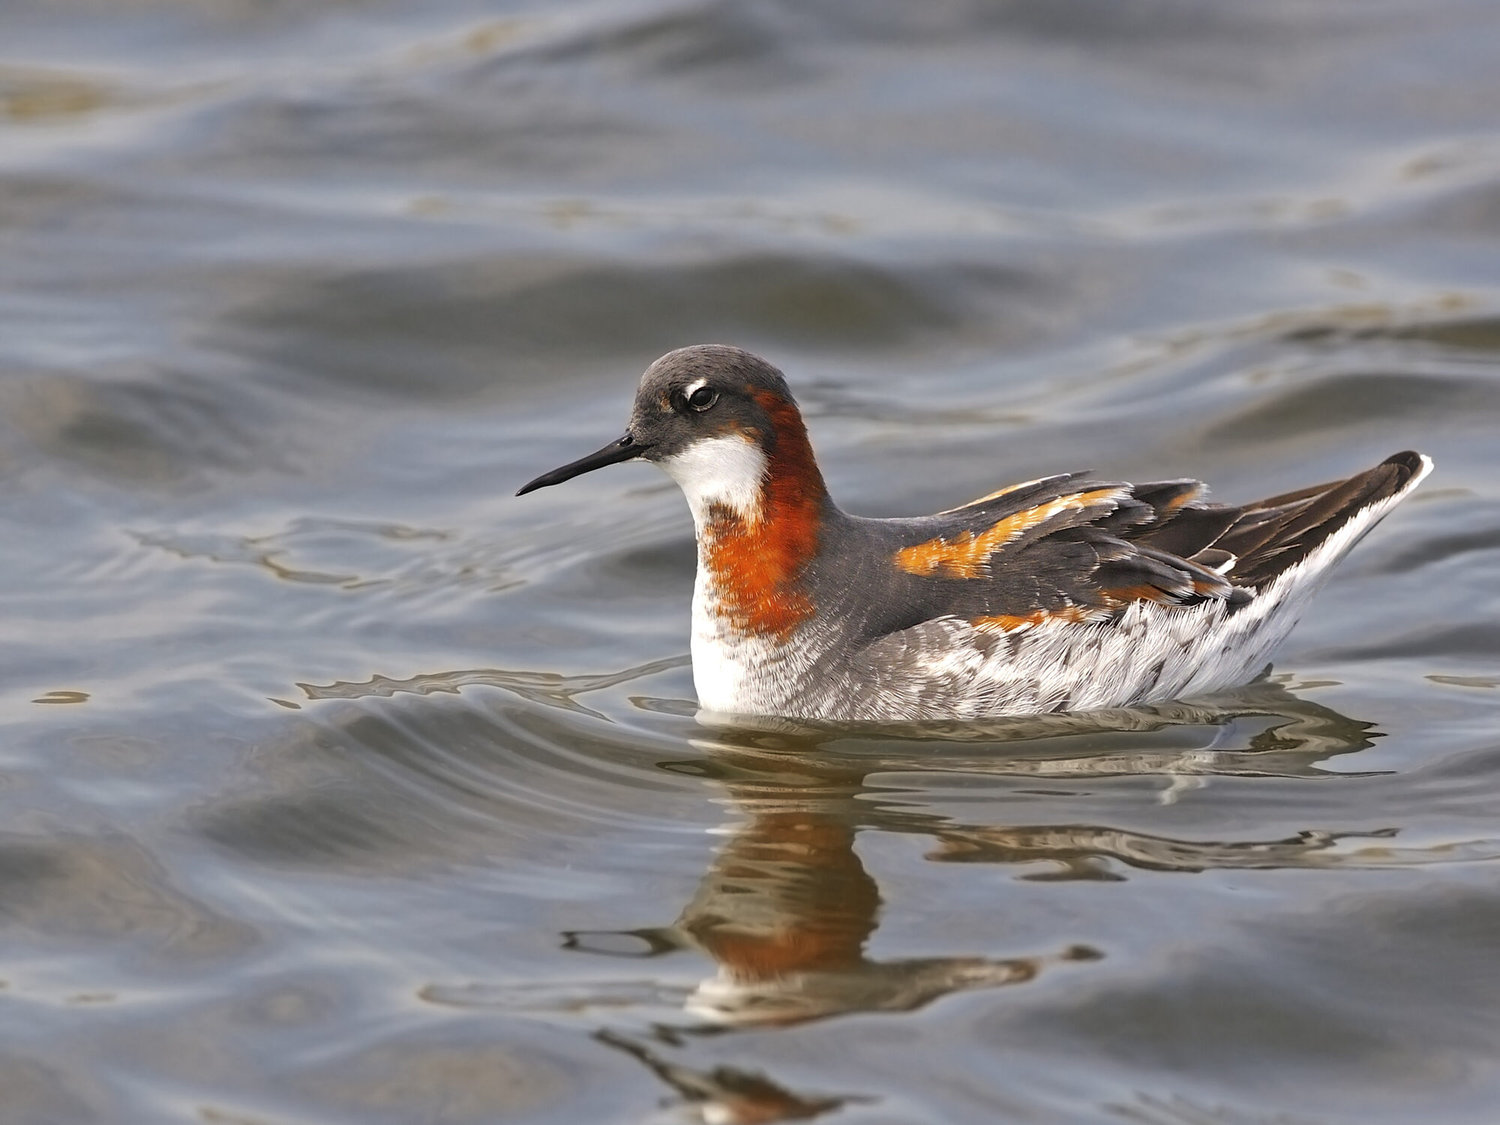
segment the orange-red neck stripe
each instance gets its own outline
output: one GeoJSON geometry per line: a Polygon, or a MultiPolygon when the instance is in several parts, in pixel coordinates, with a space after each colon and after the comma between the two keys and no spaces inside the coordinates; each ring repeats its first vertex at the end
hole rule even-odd
{"type": "Polygon", "coordinates": [[[799,580],[807,565],[817,554],[827,492],[797,407],[769,391],[760,390],[753,397],[771,419],[774,438],[763,446],[767,454],[767,472],[761,491],[758,517],[746,517],[725,508],[715,510],[705,525],[702,556],[719,594],[719,610],[738,630],[783,639],[815,613],[815,606],[799,580]]]}

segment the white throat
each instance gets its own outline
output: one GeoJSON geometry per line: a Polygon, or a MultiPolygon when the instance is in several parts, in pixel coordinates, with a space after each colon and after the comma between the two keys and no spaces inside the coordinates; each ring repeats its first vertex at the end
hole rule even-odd
{"type": "Polygon", "coordinates": [[[768,467],[765,456],[754,442],[741,436],[721,436],[695,441],[677,454],[657,462],[678,484],[688,501],[698,534],[702,533],[712,507],[727,507],[749,522],[760,519],[761,491],[768,467]]]}

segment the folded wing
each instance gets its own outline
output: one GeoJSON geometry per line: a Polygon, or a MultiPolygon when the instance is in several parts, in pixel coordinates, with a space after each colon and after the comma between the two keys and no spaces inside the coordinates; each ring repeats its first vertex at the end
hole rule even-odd
{"type": "Polygon", "coordinates": [[[1333,535],[1403,490],[1427,470],[1422,456],[1405,451],[1356,476],[1238,507],[1202,503],[1203,484],[1189,479],[1138,484],[1089,480],[1087,474],[1067,474],[1019,484],[940,515],[938,522],[913,523],[890,557],[912,594],[905,602],[922,616],[887,626],[906,627],[925,617],[959,617],[982,629],[1013,631],[1052,622],[1104,621],[1140,601],[1183,606],[1218,600],[1231,610],[1248,603],[1280,576],[1295,569],[1333,535]]]}

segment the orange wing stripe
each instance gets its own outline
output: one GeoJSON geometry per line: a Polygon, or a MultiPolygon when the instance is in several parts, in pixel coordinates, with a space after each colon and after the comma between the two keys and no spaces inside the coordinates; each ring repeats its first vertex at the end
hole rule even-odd
{"type": "Polygon", "coordinates": [[[997,551],[1032,529],[1063,512],[1115,504],[1122,494],[1115,488],[1104,488],[1059,497],[1003,518],[983,532],[965,531],[951,540],[940,537],[898,550],[894,556],[895,565],[902,570],[918,576],[932,576],[940,573],[947,577],[966,579],[987,576],[989,558],[997,551]]]}
{"type": "Polygon", "coordinates": [[[1204,486],[1200,483],[1196,483],[1193,487],[1184,489],[1182,493],[1165,504],[1165,512],[1174,513],[1180,510],[1190,502],[1199,498],[1204,493],[1204,486]]]}
{"type": "MultiPolygon", "coordinates": [[[[984,616],[970,619],[970,624],[978,629],[1009,632],[1053,622],[1066,623],[1080,623],[1107,616],[1113,611],[1136,601],[1169,602],[1172,598],[1170,594],[1154,586],[1143,584],[1135,586],[1109,588],[1100,591],[1102,604],[1097,606],[1068,605],[1055,610],[1038,610],[1022,615],[1002,615],[984,616]]],[[[1193,582],[1194,591],[1201,594],[1213,592],[1207,583],[1193,582]]]]}
{"type": "Polygon", "coordinates": [[[1082,606],[1070,605],[1056,610],[1037,610],[1025,615],[999,615],[978,617],[970,620],[970,624],[981,630],[1010,632],[1043,624],[1048,622],[1075,623],[1084,622],[1099,611],[1082,606]]]}

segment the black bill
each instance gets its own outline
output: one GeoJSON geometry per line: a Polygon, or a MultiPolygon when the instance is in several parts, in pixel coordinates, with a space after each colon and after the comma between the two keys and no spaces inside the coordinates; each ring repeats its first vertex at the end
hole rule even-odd
{"type": "Polygon", "coordinates": [[[557,484],[598,468],[632,459],[642,455],[650,446],[637,444],[632,436],[628,434],[599,450],[580,459],[541,475],[520,488],[515,495],[520,496],[540,488],[557,484]]]}

